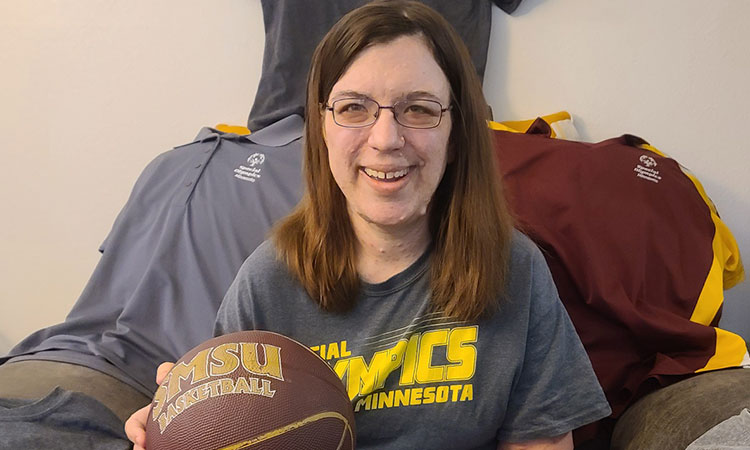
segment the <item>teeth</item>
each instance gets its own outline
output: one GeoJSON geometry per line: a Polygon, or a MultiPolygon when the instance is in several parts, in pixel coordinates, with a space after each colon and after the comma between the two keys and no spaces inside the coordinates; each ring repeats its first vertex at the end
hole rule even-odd
{"type": "Polygon", "coordinates": [[[364,168],[364,172],[369,176],[373,178],[384,180],[385,179],[395,179],[400,178],[404,176],[408,173],[409,169],[407,168],[398,171],[392,172],[383,172],[368,168],[364,168]]]}

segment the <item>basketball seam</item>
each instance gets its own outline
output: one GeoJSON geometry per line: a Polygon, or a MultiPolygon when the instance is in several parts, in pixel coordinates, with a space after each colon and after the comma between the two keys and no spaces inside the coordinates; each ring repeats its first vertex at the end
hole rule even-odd
{"type": "MultiPolygon", "coordinates": [[[[350,424],[346,417],[337,412],[322,412],[291,423],[279,428],[272,430],[248,440],[229,445],[216,450],[240,450],[252,447],[252,446],[282,434],[320,420],[328,418],[333,418],[341,420],[344,424],[344,429],[349,431],[352,436],[350,424]]],[[[341,448],[341,441],[338,447],[341,448]]]]}

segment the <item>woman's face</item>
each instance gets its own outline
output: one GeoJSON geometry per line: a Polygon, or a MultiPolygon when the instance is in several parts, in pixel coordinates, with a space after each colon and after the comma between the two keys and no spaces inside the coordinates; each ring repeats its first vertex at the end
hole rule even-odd
{"type": "MultiPolygon", "coordinates": [[[[332,175],[346,198],[350,217],[353,222],[361,221],[383,227],[424,226],[427,222],[427,210],[433,195],[444,173],[449,157],[448,142],[452,124],[450,112],[445,112],[437,128],[415,129],[402,126],[394,118],[392,110],[382,109],[375,124],[361,128],[346,128],[335,123],[331,111],[325,111],[324,133],[332,175]]],[[[333,87],[328,100],[328,105],[339,99],[356,97],[372,99],[382,106],[389,106],[406,99],[435,100],[446,109],[450,104],[450,90],[448,80],[420,36],[403,36],[389,43],[375,45],[362,51],[333,87]]]]}

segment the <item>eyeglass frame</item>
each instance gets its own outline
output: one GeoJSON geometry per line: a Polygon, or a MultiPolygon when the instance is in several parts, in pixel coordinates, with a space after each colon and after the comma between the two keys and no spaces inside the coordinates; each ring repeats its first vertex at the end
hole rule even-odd
{"type": "Polygon", "coordinates": [[[333,101],[330,105],[326,102],[319,105],[324,109],[331,112],[335,124],[344,128],[365,128],[374,125],[379,118],[381,109],[387,109],[391,110],[395,121],[401,126],[412,129],[433,129],[438,127],[442,122],[442,117],[446,111],[452,110],[453,106],[452,104],[445,107],[439,101],[430,99],[417,99],[401,100],[396,102],[391,105],[382,106],[375,100],[368,97],[345,97],[333,101]],[[404,124],[398,119],[398,115],[394,109],[397,105],[415,101],[425,101],[435,103],[440,107],[440,114],[435,125],[427,127],[417,127],[404,124]],[[373,122],[362,125],[343,125],[336,120],[336,115],[334,111],[333,104],[345,100],[367,100],[373,102],[378,108],[375,113],[373,122]]]}

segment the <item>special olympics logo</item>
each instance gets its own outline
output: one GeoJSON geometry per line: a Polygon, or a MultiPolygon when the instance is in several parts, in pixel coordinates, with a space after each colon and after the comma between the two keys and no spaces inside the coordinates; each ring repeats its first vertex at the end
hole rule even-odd
{"type": "Polygon", "coordinates": [[[640,157],[640,162],[645,166],[650,168],[654,167],[658,164],[657,163],[653,157],[647,155],[643,155],[641,156],[640,157]]]}
{"type": "Polygon", "coordinates": [[[265,159],[265,158],[264,154],[260,153],[254,153],[254,154],[247,158],[247,162],[251,167],[254,166],[259,165],[264,163],[265,159]]]}

